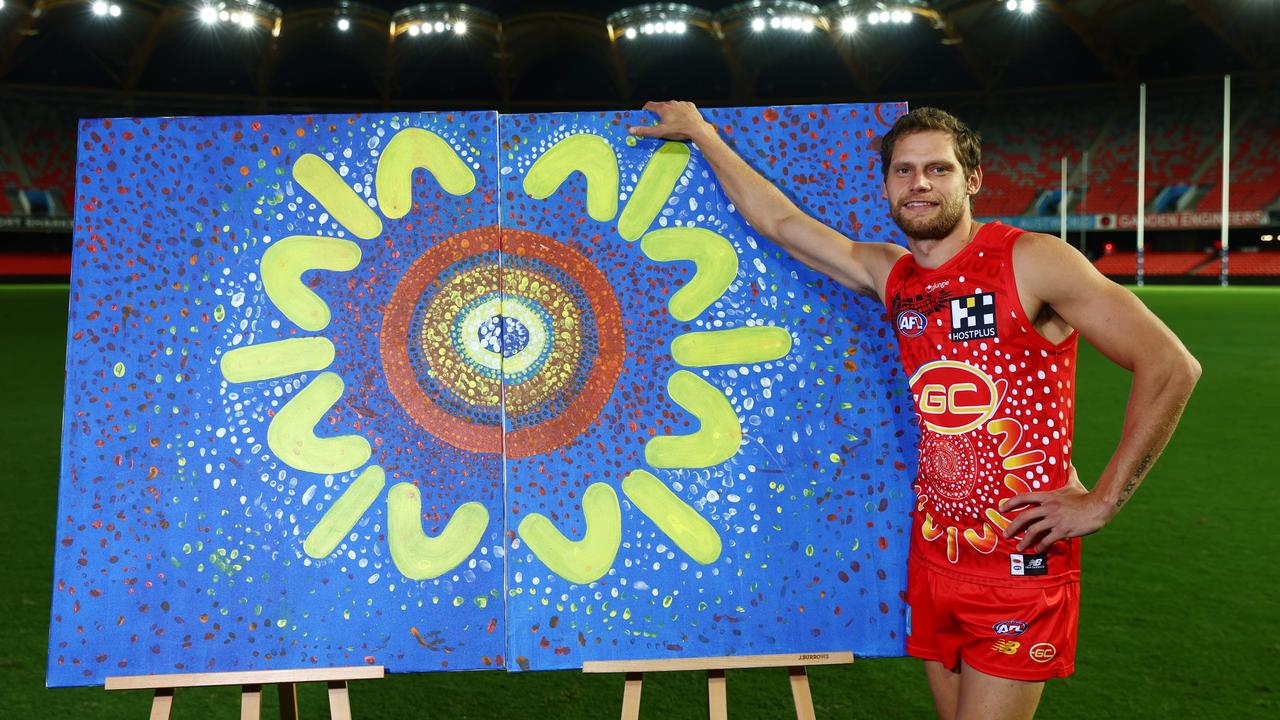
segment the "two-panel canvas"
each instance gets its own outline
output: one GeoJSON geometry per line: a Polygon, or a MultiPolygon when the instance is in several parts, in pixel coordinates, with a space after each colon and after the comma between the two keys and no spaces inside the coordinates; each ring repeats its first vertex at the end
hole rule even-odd
{"type": "MultiPolygon", "coordinates": [[[[695,147],[628,136],[644,113],[499,115],[478,113],[97,120],[81,125],[60,493],[48,684],[94,685],[113,675],[378,664],[396,672],[495,668],[529,670],[581,667],[582,661],[845,650],[864,656],[900,655],[915,423],[882,307],[807,269],[745,225],[695,147]]],[[[706,115],[749,162],[819,218],[858,241],[894,239],[881,196],[876,145],[902,105],[714,109],[706,115]]]]}

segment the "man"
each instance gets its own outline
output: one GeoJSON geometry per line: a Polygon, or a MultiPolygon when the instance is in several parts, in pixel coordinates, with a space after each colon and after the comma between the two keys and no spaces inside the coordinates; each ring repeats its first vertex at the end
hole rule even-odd
{"type": "Polygon", "coordinates": [[[979,139],[965,124],[941,110],[922,107],[899,119],[880,144],[884,187],[894,220],[908,239],[908,250],[892,244],[853,242],[804,213],[734,153],[690,103],[647,103],[659,124],[630,128],[633,135],[694,141],[734,203],[752,227],[808,265],[853,290],[878,297],[890,311],[921,424],[920,457],[908,574],[908,653],[922,659],[940,719],[1032,718],[1046,679],[1073,672],[1078,601],[1079,539],[1104,527],[1132,495],[1169,440],[1201,369],[1176,336],[1132,294],[1099,274],[1083,256],[1056,237],[973,220],[970,203],[982,185],[979,139]],[[1077,332],[1133,376],[1122,439],[1091,491],[1083,488],[1071,463],[1077,332]]]}

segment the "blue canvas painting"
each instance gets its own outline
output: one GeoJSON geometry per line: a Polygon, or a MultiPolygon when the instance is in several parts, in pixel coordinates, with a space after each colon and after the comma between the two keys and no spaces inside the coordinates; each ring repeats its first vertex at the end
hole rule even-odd
{"type": "MultiPolygon", "coordinates": [[[[626,128],[650,120],[643,112],[508,115],[500,118],[502,222],[506,267],[524,266],[534,254],[568,257],[564,293],[581,305],[581,342],[596,348],[589,362],[564,372],[583,376],[562,410],[582,420],[507,446],[509,658],[514,668],[576,668],[584,661],[851,650],[862,656],[901,655],[904,627],[902,600],[914,431],[897,367],[896,347],[878,305],[805,268],[748,227],[726,198],[699,152],[684,143],[635,139],[626,128]]],[[[745,158],[822,220],[860,240],[891,241],[874,146],[902,106],[816,106],[712,110],[706,115],[745,158]]],[[[508,438],[520,437],[512,414],[509,389],[508,438]]],[[[508,283],[513,302],[527,301],[508,283]]]]}
{"type": "MultiPolygon", "coordinates": [[[[392,671],[577,669],[586,660],[846,650],[869,656],[902,654],[906,543],[915,440],[910,404],[882,308],[802,266],[745,225],[690,144],[630,138],[626,126],[648,121],[646,113],[499,115],[471,113],[85,120],[80,134],[63,442],[48,680],[52,686],[100,684],[107,676],[378,664],[392,671]]],[[[903,105],[715,109],[707,115],[745,158],[813,214],[856,240],[895,241],[882,199],[875,145],[903,105]]]]}

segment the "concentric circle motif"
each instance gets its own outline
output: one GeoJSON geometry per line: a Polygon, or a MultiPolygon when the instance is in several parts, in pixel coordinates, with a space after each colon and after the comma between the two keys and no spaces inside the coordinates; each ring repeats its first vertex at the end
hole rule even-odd
{"type": "Polygon", "coordinates": [[[926,431],[922,434],[920,452],[921,475],[930,478],[931,487],[940,495],[952,500],[962,500],[969,497],[977,483],[978,469],[976,452],[968,439],[961,435],[947,435],[926,431]]]}
{"type": "Polygon", "coordinates": [[[573,439],[595,420],[613,390],[626,354],[618,303],[605,276],[583,254],[548,237],[525,231],[488,227],[462,232],[431,248],[414,262],[394,290],[384,316],[380,342],[382,361],[388,384],[400,404],[423,429],[452,446],[478,452],[502,452],[504,406],[507,431],[504,451],[512,457],[523,457],[555,448],[573,439]]]}

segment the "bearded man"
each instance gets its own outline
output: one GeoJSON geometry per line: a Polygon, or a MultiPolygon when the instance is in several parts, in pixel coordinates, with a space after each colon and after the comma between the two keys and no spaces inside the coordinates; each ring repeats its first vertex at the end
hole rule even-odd
{"type": "Polygon", "coordinates": [[[633,135],[695,142],[740,213],[754,229],[809,266],[851,289],[880,299],[894,323],[921,430],[908,574],[908,654],[922,659],[939,718],[946,720],[1033,718],[1046,679],[1073,673],[1079,598],[1080,538],[1105,526],[1132,496],[1169,440],[1201,370],[1177,337],[1130,292],[1102,276],[1080,253],[1056,237],[973,220],[971,203],[983,180],[979,137],[958,119],[936,108],[919,108],[898,119],[881,141],[881,168],[891,214],[909,245],[853,242],[808,215],[738,157],[691,103],[665,102],[645,105],[659,116],[658,125],[631,127],[633,135]],[[1134,375],[1121,440],[1091,490],[1081,484],[1071,463],[1077,340],[1081,336],[1134,375]]]}

